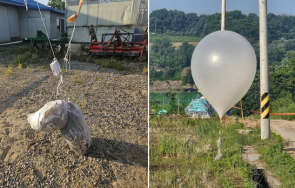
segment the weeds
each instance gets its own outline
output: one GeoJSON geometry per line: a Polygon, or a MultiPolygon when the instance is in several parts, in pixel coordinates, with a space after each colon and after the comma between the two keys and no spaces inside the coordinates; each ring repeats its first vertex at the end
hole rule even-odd
{"type": "Polygon", "coordinates": [[[103,59],[98,59],[95,61],[95,65],[96,64],[100,65],[100,67],[105,68],[111,68],[119,70],[124,70],[124,68],[120,62],[119,62],[114,58],[105,58],[103,59]]]}
{"type": "Polygon", "coordinates": [[[28,51],[24,53],[19,55],[14,59],[12,63],[15,66],[19,66],[17,65],[21,64],[25,66],[28,66],[30,64],[35,64],[40,63],[40,60],[37,54],[35,53],[33,53],[29,51],[28,51]]]}
{"type": "Polygon", "coordinates": [[[259,129],[251,129],[250,133],[246,135],[238,133],[237,129],[241,129],[243,124],[233,121],[225,126],[220,123],[218,119],[205,120],[175,117],[175,118],[162,116],[158,117],[150,118],[150,187],[196,187],[254,187],[252,180],[252,173],[254,168],[242,159],[242,147],[248,145],[255,145],[258,150],[261,154],[262,158],[279,177],[285,188],[295,183],[295,181],[292,177],[295,172],[295,163],[293,159],[282,150],[283,146],[282,140],[280,136],[272,135],[271,139],[267,141],[260,141],[260,133],[259,129]],[[217,148],[216,141],[218,138],[221,130],[222,149],[222,158],[218,161],[214,160],[217,153],[217,148]]]}
{"type": "Polygon", "coordinates": [[[2,68],[0,69],[5,76],[8,77],[12,75],[13,73],[13,65],[10,64],[10,66],[9,64],[7,68],[2,68]]]}
{"type": "Polygon", "coordinates": [[[22,70],[22,64],[18,64],[17,67],[18,70],[22,70]]]}
{"type": "Polygon", "coordinates": [[[147,75],[148,73],[148,67],[144,67],[143,70],[142,74],[143,74],[147,75]]]}

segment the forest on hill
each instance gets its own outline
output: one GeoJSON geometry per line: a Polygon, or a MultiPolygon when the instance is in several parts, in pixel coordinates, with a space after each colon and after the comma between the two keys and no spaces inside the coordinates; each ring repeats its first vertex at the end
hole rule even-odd
{"type": "MultiPolygon", "coordinates": [[[[186,13],[176,10],[171,10],[161,9],[153,11],[150,15],[150,40],[155,39],[150,50],[150,85],[156,80],[182,80],[183,84],[189,83],[193,84],[193,80],[190,72],[183,74],[182,70],[186,67],[190,66],[191,58],[193,51],[195,47],[186,42],[183,43],[177,51],[166,36],[190,36],[195,37],[200,40],[207,35],[215,31],[220,30],[220,13],[208,15],[198,15],[194,13],[186,13]]],[[[268,24],[268,54],[270,69],[270,85],[271,99],[274,109],[282,112],[289,111],[295,111],[294,103],[295,97],[295,16],[281,15],[275,15],[270,12],[267,16],[268,24]]],[[[245,37],[252,45],[255,51],[257,58],[257,73],[254,81],[248,93],[244,98],[247,104],[244,106],[246,110],[259,110],[259,17],[253,13],[246,15],[237,10],[235,11],[230,11],[226,13],[226,30],[230,30],[238,33],[245,37]]]]}

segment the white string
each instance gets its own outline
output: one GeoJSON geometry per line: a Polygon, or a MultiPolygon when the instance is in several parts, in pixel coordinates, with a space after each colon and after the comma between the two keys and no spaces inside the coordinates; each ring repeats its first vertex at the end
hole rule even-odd
{"type": "Polygon", "coordinates": [[[45,24],[42,16],[41,11],[39,7],[38,1],[36,0],[39,11],[43,24],[44,28],[46,32],[47,38],[49,42],[52,52],[52,53],[54,57],[54,59],[56,59],[55,56],[51,43],[49,37],[45,24]]]}
{"type": "Polygon", "coordinates": [[[27,2],[27,0],[24,0],[24,2],[26,7],[26,11],[28,11],[27,2]]]}
{"type": "Polygon", "coordinates": [[[63,85],[63,78],[61,73],[60,76],[60,80],[57,87],[56,96],[56,100],[57,98],[57,96],[59,92],[59,88],[62,83],[63,85]]]}
{"type": "Polygon", "coordinates": [[[68,48],[66,54],[64,58],[64,60],[66,67],[66,72],[68,69],[68,65],[69,67],[69,71],[70,69],[70,61],[71,47],[71,42],[73,38],[73,35],[75,31],[75,22],[74,25],[70,40],[68,46],[68,48]],[[70,50],[70,55],[69,53],[70,50]]]}

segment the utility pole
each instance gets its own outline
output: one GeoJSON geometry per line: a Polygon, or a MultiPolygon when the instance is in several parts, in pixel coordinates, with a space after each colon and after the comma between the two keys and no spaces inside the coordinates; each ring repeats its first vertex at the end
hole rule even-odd
{"type": "Polygon", "coordinates": [[[225,30],[225,20],[226,6],[226,0],[222,0],[222,4],[221,17],[221,30],[225,30]]]}
{"type": "Polygon", "coordinates": [[[179,113],[179,97],[178,99],[178,115],[179,113]]]}
{"type": "Polygon", "coordinates": [[[260,100],[261,104],[261,138],[262,140],[269,139],[270,135],[270,124],[269,113],[270,109],[269,104],[269,72],[268,65],[267,32],[267,0],[259,0],[259,31],[260,53],[260,92],[261,96],[260,100]]]}

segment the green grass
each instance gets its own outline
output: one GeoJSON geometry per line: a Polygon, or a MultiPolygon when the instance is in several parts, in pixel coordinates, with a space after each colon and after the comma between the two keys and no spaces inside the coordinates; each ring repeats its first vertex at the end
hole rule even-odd
{"type": "Polygon", "coordinates": [[[111,68],[119,70],[124,70],[124,67],[123,67],[121,62],[116,60],[115,58],[106,58],[102,59],[99,59],[95,60],[95,63],[99,65],[101,66],[99,67],[106,68],[111,68]]]}
{"type": "Polygon", "coordinates": [[[285,187],[293,187],[295,182],[294,178],[295,170],[295,160],[290,157],[290,155],[285,152],[282,152],[283,148],[283,141],[281,137],[276,135],[272,135],[273,139],[269,142],[264,142],[264,145],[258,147],[258,150],[261,155],[261,159],[267,163],[275,174],[276,174],[285,187]]]}
{"type": "MultiPolygon", "coordinates": [[[[169,98],[169,93],[171,92],[150,92],[149,95],[150,102],[154,103],[158,103],[163,104],[163,101],[165,105],[166,104],[168,103],[170,99],[169,98]]],[[[174,91],[176,100],[180,99],[179,100],[179,102],[187,104],[189,104],[192,100],[197,98],[197,96],[201,95],[196,92],[175,92],[174,91]]]]}
{"type": "Polygon", "coordinates": [[[223,187],[254,187],[252,180],[252,171],[254,167],[250,165],[242,159],[242,146],[255,145],[258,150],[261,154],[262,159],[268,164],[270,169],[277,174],[283,184],[283,187],[289,187],[294,183],[295,163],[293,159],[281,149],[283,142],[281,137],[272,134],[271,139],[267,141],[260,141],[260,129],[254,129],[247,135],[237,133],[237,129],[243,128],[243,124],[232,120],[227,126],[221,126],[219,119],[203,120],[197,120],[184,118],[179,116],[173,118],[161,116],[150,118],[150,187],[223,187]],[[221,127],[222,138],[222,158],[218,161],[214,160],[217,153],[216,139],[217,141],[221,127]]]}
{"type": "Polygon", "coordinates": [[[152,43],[153,43],[158,39],[165,37],[171,42],[199,42],[200,40],[200,38],[192,36],[173,36],[165,34],[150,34],[149,37],[150,37],[149,42],[152,43]]]}

